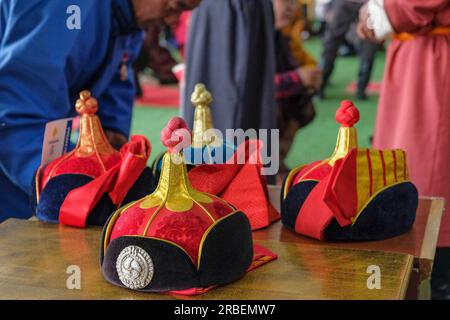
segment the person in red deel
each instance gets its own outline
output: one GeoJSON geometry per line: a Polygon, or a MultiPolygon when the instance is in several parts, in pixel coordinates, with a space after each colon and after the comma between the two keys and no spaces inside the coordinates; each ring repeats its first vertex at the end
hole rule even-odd
{"type": "MultiPolygon", "coordinates": [[[[411,179],[418,187],[420,195],[444,197],[450,204],[450,0],[371,0],[360,12],[359,34],[364,38],[380,40],[393,33],[393,39],[388,49],[386,66],[379,104],[373,144],[376,149],[403,148],[407,153],[411,179]]],[[[432,278],[432,298],[443,299],[450,299],[450,211],[443,216],[432,278]]]]}

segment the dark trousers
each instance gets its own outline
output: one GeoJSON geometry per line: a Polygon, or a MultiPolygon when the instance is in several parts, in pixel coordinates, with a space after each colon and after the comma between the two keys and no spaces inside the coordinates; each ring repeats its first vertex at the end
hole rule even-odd
{"type": "Polygon", "coordinates": [[[437,248],[431,276],[431,300],[450,300],[450,248],[437,248]]]}
{"type": "MultiPolygon", "coordinates": [[[[338,50],[344,41],[346,34],[354,22],[358,19],[359,11],[363,4],[344,0],[335,0],[332,9],[332,16],[326,27],[323,41],[324,49],[322,56],[321,66],[323,70],[323,76],[324,78],[322,90],[326,86],[333,71],[334,67],[334,63],[337,56],[338,50]]],[[[375,55],[380,45],[364,39],[361,44],[360,55],[361,60],[358,81],[358,92],[364,93],[369,81],[373,66],[375,55]]]]}

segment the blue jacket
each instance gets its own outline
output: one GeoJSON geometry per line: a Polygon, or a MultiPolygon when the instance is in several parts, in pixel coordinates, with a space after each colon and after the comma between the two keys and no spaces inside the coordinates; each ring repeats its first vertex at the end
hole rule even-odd
{"type": "Polygon", "coordinates": [[[80,91],[88,88],[99,101],[99,115],[105,128],[115,130],[129,136],[131,121],[131,111],[134,95],[134,79],[131,64],[138,53],[143,37],[137,26],[130,0],[0,0],[0,222],[9,217],[27,218],[32,215],[28,202],[34,173],[39,166],[45,125],[48,121],[75,116],[74,105],[80,91]],[[81,18],[81,29],[70,30],[66,23],[71,14],[66,12],[70,5],[76,5],[80,8],[81,18]],[[125,55],[128,55],[128,79],[123,82],[120,78],[120,66],[125,55]]]}

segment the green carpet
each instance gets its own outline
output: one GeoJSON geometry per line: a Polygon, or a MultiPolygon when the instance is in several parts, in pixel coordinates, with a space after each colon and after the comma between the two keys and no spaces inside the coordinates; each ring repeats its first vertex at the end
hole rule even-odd
{"type": "Polygon", "coordinates": [[[152,145],[152,150],[149,163],[151,163],[157,155],[165,150],[161,142],[160,137],[160,132],[170,119],[173,116],[178,114],[178,110],[174,109],[162,108],[154,108],[135,106],[133,115],[132,130],[132,134],[141,134],[146,136],[150,141],[152,145]]]}
{"type": "MultiPolygon", "coordinates": [[[[337,59],[335,68],[330,85],[326,90],[326,100],[319,100],[315,102],[316,110],[316,118],[310,125],[300,130],[296,137],[293,147],[286,161],[287,166],[291,167],[328,157],[333,151],[339,127],[334,118],[335,112],[339,105],[341,100],[348,99],[353,100],[361,112],[361,119],[358,125],[359,142],[360,146],[370,146],[369,138],[372,134],[375,118],[378,97],[371,97],[365,101],[358,101],[345,92],[347,85],[356,80],[359,66],[359,59],[355,57],[342,57],[337,59]]],[[[146,135],[152,143],[152,150],[151,161],[159,153],[164,150],[159,137],[160,131],[170,118],[179,112],[176,110],[156,107],[152,108],[136,106],[134,110],[132,133],[146,135]]],[[[383,75],[385,52],[378,52],[372,77],[372,81],[380,81],[383,75]]],[[[319,38],[313,38],[305,42],[305,46],[316,58],[320,57],[322,46],[319,38]]]]}

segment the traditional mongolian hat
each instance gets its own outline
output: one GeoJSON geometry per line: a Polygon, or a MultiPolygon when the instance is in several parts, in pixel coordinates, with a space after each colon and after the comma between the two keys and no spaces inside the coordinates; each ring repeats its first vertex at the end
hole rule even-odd
{"type": "Polygon", "coordinates": [[[246,215],[219,197],[196,190],[190,183],[180,144],[185,139],[190,140],[190,134],[183,119],[174,117],[161,132],[162,143],[169,149],[164,155],[160,180],[155,191],[141,199],[116,211],[105,225],[102,237],[101,252],[101,268],[106,279],[113,284],[135,290],[150,292],[174,292],[184,294],[200,294],[212,287],[229,283],[243,277],[252,265],[255,255],[250,224],[246,215]]]}
{"type": "Polygon", "coordinates": [[[184,156],[189,166],[189,178],[194,188],[200,191],[216,195],[222,198],[247,215],[253,230],[264,228],[281,217],[269,200],[267,185],[265,177],[262,173],[263,169],[262,161],[260,156],[263,145],[261,141],[255,139],[251,140],[233,141],[226,139],[221,132],[214,128],[210,107],[213,97],[203,84],[197,84],[190,100],[195,108],[192,136],[192,144],[184,149],[184,156]]]}
{"type": "Polygon", "coordinates": [[[341,124],[335,151],[330,158],[293,169],[283,183],[281,194],[281,212],[283,225],[301,234],[321,240],[353,241],[376,240],[397,236],[410,230],[414,222],[418,203],[418,191],[409,178],[405,151],[399,150],[376,150],[364,148],[358,148],[356,128],[352,126],[359,121],[359,111],[351,101],[343,101],[336,114],[336,121],[341,124]]]}
{"type": "Polygon", "coordinates": [[[90,91],[82,91],[76,105],[76,109],[80,117],[80,133],[77,145],[73,150],[43,167],[39,168],[35,176],[32,204],[38,218],[42,221],[60,223],[71,226],[82,227],[89,225],[103,225],[112,213],[120,206],[140,198],[154,189],[155,181],[150,169],[146,165],[151,149],[149,141],[144,136],[133,136],[130,141],[121,148],[120,152],[115,150],[108,141],[102,128],[99,118],[96,114],[98,107],[97,100],[91,96],[90,91]]]}

